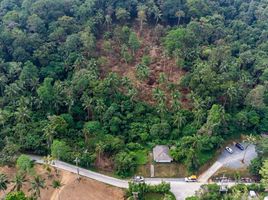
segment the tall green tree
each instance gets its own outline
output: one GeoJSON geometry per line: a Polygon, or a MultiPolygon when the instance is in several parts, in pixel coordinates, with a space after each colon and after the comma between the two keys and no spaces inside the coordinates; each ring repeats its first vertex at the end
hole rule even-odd
{"type": "Polygon", "coordinates": [[[132,55],[134,56],[136,51],[140,48],[141,45],[139,40],[135,32],[131,32],[129,36],[129,40],[128,41],[129,47],[130,47],[132,51],[132,55]]]}

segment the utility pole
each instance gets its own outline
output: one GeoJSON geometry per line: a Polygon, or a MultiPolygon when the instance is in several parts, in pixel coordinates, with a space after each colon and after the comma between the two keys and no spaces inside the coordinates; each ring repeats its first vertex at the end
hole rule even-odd
{"type": "Polygon", "coordinates": [[[76,163],[77,171],[77,179],[80,180],[79,171],[78,163],[80,162],[79,158],[77,156],[76,159],[73,161],[76,163]]]}
{"type": "MultiPolygon", "coordinates": [[[[60,157],[60,152],[61,151],[57,150],[57,159],[56,157],[57,161],[56,159],[55,164],[56,166],[56,162],[59,161],[60,157]]],[[[55,166],[56,170],[56,174],[58,177],[59,173],[58,168],[55,166]]]]}

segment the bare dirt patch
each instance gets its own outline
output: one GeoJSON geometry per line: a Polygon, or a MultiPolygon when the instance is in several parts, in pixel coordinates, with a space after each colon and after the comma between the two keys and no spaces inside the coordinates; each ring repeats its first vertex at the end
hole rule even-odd
{"type": "MultiPolygon", "coordinates": [[[[77,181],[73,174],[72,177],[69,178],[68,183],[60,192],[60,198],[66,200],[87,200],[91,199],[98,200],[123,200],[124,198],[124,194],[123,190],[92,180],[83,178],[79,181],[77,181]]],[[[55,199],[50,199],[53,200],[55,199]]]]}
{"type": "MultiPolygon", "coordinates": [[[[59,170],[59,176],[56,177],[55,169],[52,173],[53,178],[49,179],[47,176],[46,172],[41,165],[36,165],[35,169],[36,173],[45,179],[46,184],[46,188],[41,190],[41,196],[40,200],[59,200],[57,199],[64,200],[124,200],[124,190],[90,179],[82,177],[79,182],[77,179],[77,175],[63,170],[59,170]],[[56,190],[51,187],[53,179],[61,180],[63,185],[60,190],[56,190]]],[[[16,168],[7,167],[0,168],[0,172],[6,174],[10,181],[16,173],[16,168]]],[[[31,183],[27,182],[22,189],[27,195],[30,195],[29,188],[30,190],[30,184],[31,183]]],[[[8,192],[12,189],[13,185],[11,183],[6,192],[8,192]]],[[[0,192],[0,198],[4,196],[3,192],[0,192]]],[[[32,177],[28,177],[29,181],[32,177]]]]}
{"type": "MultiPolygon", "coordinates": [[[[145,27],[142,35],[140,35],[137,27],[134,27],[134,30],[137,34],[141,43],[140,49],[136,52],[132,62],[130,63],[125,63],[120,54],[120,50],[121,46],[115,41],[111,41],[112,45],[113,53],[108,53],[104,51],[103,44],[104,40],[100,39],[97,44],[97,51],[100,57],[105,57],[106,63],[101,66],[101,76],[104,77],[110,72],[114,72],[118,74],[122,77],[128,77],[138,92],[137,99],[141,100],[153,105],[156,103],[152,96],[152,89],[159,87],[166,93],[168,106],[170,99],[170,92],[167,88],[162,86],[159,82],[159,77],[161,73],[165,74],[167,78],[166,84],[171,83],[178,86],[179,83],[185,72],[179,67],[174,58],[170,58],[165,52],[159,41],[155,41],[154,29],[149,27],[145,27]],[[148,80],[141,80],[137,79],[136,74],[136,65],[140,63],[144,55],[149,55],[151,58],[151,64],[148,66],[150,70],[150,75],[148,80]]],[[[188,102],[186,92],[189,90],[184,90],[182,106],[187,108],[188,102]]]]}

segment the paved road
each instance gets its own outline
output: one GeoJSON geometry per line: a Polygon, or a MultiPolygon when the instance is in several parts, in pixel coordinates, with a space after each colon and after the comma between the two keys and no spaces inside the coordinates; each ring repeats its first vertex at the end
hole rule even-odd
{"type": "MultiPolygon", "coordinates": [[[[226,167],[234,169],[239,169],[237,168],[245,167],[249,165],[251,160],[257,157],[257,154],[255,150],[255,146],[253,145],[248,146],[247,151],[245,157],[244,163],[241,162],[244,156],[245,150],[243,151],[239,150],[238,148],[233,145],[229,145],[233,150],[234,151],[233,154],[228,153],[227,151],[223,151],[222,153],[214,164],[206,171],[201,175],[199,177],[199,181],[204,183],[208,181],[211,176],[213,176],[214,173],[222,167],[226,167]]],[[[247,144],[243,144],[244,148],[246,145],[247,144]]]]}
{"type": "MultiPolygon", "coordinates": [[[[177,200],[184,200],[186,197],[194,195],[196,191],[200,188],[201,184],[202,183],[186,183],[183,178],[146,178],[145,181],[148,184],[154,185],[155,184],[160,184],[162,181],[169,182],[171,186],[171,192],[175,195],[177,200]]],[[[79,167],[79,171],[80,175],[111,185],[122,188],[128,188],[128,180],[123,180],[108,176],[88,170],[79,167]]],[[[77,173],[77,167],[73,165],[60,161],[55,161],[53,166],[60,169],[75,173],[77,173]]],[[[43,162],[42,157],[33,155],[29,155],[32,159],[36,161],[36,163],[43,164],[43,162]]]]}
{"type": "MultiPolygon", "coordinates": [[[[186,197],[193,196],[198,189],[199,189],[202,184],[206,183],[209,178],[219,169],[223,166],[232,167],[238,167],[243,164],[237,164],[243,157],[244,152],[237,149],[237,148],[230,146],[234,150],[234,154],[230,154],[224,151],[219,157],[217,161],[205,172],[199,177],[199,182],[193,183],[186,183],[183,178],[146,178],[145,181],[148,184],[159,184],[163,181],[170,183],[171,187],[171,192],[175,195],[177,200],[184,200],[186,197]]],[[[88,170],[82,168],[78,168],[80,175],[111,185],[122,188],[128,188],[128,180],[123,180],[108,176],[88,170]]],[[[73,165],[60,161],[55,161],[55,163],[53,166],[70,172],[77,173],[77,167],[73,165]]],[[[255,150],[255,146],[251,145],[248,149],[246,156],[246,160],[245,165],[248,165],[250,161],[257,156],[255,150]]],[[[38,163],[43,164],[42,157],[38,156],[31,155],[29,156],[33,159],[38,163]]],[[[233,183],[229,183],[230,186],[233,183]]]]}

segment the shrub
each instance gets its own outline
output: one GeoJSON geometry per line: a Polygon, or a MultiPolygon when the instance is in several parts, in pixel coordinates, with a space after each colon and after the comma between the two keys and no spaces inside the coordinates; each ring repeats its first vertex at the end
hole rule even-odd
{"type": "Polygon", "coordinates": [[[142,59],[141,63],[147,66],[151,64],[151,57],[148,55],[144,55],[142,58],[142,59]]]}
{"type": "Polygon", "coordinates": [[[70,157],[70,153],[71,149],[70,148],[64,141],[54,140],[52,145],[51,148],[51,154],[54,158],[63,160],[64,161],[72,161],[70,157]]]}
{"type": "Polygon", "coordinates": [[[149,186],[149,192],[152,192],[164,194],[169,192],[170,190],[170,184],[165,182],[162,182],[161,184],[149,186]]]}
{"type": "Polygon", "coordinates": [[[28,199],[23,192],[19,191],[20,192],[11,192],[8,194],[7,195],[5,199],[8,200],[27,200],[28,199]]]}
{"type": "Polygon", "coordinates": [[[25,155],[21,155],[17,160],[17,163],[16,164],[19,170],[23,172],[30,172],[30,171],[32,168],[33,167],[32,162],[29,156],[25,155]]]}
{"type": "Polygon", "coordinates": [[[247,186],[248,190],[252,190],[258,192],[264,192],[265,190],[265,188],[263,184],[251,184],[247,186]]]}
{"type": "Polygon", "coordinates": [[[143,80],[147,79],[148,78],[150,74],[150,70],[149,69],[146,65],[142,64],[138,64],[136,67],[136,75],[138,79],[143,80]]]}
{"type": "Polygon", "coordinates": [[[126,177],[132,175],[134,172],[136,168],[137,164],[135,159],[135,155],[133,153],[121,152],[117,154],[115,159],[116,171],[117,174],[122,177],[126,177]]]}
{"type": "MultiPolygon", "coordinates": [[[[148,185],[144,183],[138,183],[140,184],[132,183],[130,181],[129,185],[129,189],[127,191],[127,196],[131,196],[133,192],[138,192],[139,198],[139,199],[143,200],[144,198],[144,194],[147,193],[152,193],[167,194],[167,198],[168,197],[172,200],[174,199],[170,198],[174,196],[170,193],[170,184],[168,183],[162,182],[161,184],[155,185],[148,185]]],[[[168,198],[167,200],[169,200],[168,198]]]]}

